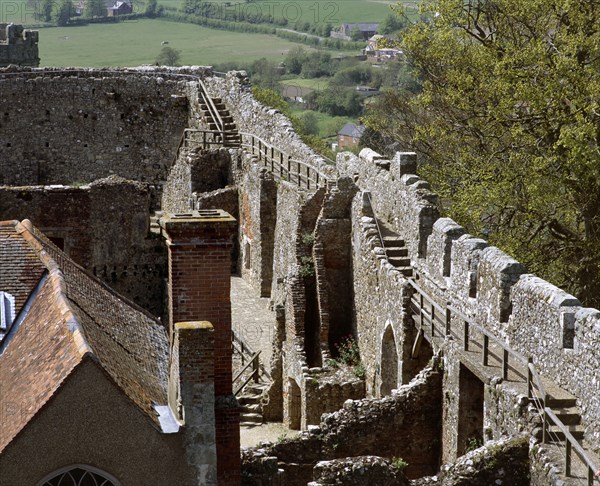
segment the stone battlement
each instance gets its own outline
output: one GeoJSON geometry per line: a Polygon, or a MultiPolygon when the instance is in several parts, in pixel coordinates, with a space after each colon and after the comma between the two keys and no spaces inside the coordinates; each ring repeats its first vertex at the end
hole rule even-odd
{"type": "Polygon", "coordinates": [[[0,67],[4,67],[13,64],[24,66],[31,66],[35,67],[39,66],[39,56],[38,47],[39,35],[38,31],[26,30],[20,25],[9,23],[0,23],[0,67]]]}

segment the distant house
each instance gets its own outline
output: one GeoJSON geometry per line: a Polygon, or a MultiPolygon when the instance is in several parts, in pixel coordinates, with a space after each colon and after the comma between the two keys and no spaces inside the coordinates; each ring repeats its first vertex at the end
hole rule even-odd
{"type": "Polygon", "coordinates": [[[105,0],[106,5],[107,9],[107,16],[112,17],[132,13],[133,9],[130,0],[105,0]]]}
{"type": "Polygon", "coordinates": [[[367,47],[361,52],[366,56],[368,61],[380,62],[384,62],[401,57],[403,53],[402,50],[392,47],[381,47],[384,40],[396,40],[391,36],[387,36],[376,34],[369,38],[367,47]]]}
{"type": "Polygon", "coordinates": [[[338,149],[341,150],[347,148],[354,148],[358,146],[359,141],[365,130],[365,126],[352,123],[346,123],[338,133],[338,149]]]}
{"type": "Polygon", "coordinates": [[[377,31],[379,24],[377,23],[343,23],[339,28],[331,32],[330,36],[334,38],[338,38],[344,40],[352,40],[352,32],[358,29],[361,33],[364,40],[368,39],[377,33],[377,31]]]}

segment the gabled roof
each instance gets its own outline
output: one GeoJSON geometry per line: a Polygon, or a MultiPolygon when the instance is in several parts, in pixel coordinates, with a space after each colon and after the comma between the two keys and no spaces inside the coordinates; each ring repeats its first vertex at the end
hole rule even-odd
{"type": "Polygon", "coordinates": [[[357,28],[362,32],[372,32],[372,31],[376,32],[378,28],[379,24],[380,23],[347,23],[342,25],[344,26],[342,27],[352,30],[356,28],[357,28]]]}
{"type": "Polygon", "coordinates": [[[2,249],[0,253],[0,291],[9,292],[15,299],[15,312],[18,313],[24,304],[27,298],[39,281],[46,268],[44,264],[40,261],[36,253],[14,230],[17,221],[0,222],[0,245],[2,249]]]}
{"type": "Polygon", "coordinates": [[[141,411],[151,418],[157,428],[161,426],[154,406],[167,405],[168,338],[162,325],[146,312],[124,299],[73,262],[27,221],[21,223],[13,221],[0,223],[4,238],[0,238],[0,262],[4,265],[19,267],[5,274],[17,275],[20,267],[33,265],[32,253],[40,264],[34,267],[41,277],[33,286],[26,311],[21,313],[11,331],[0,345],[0,397],[7,397],[15,413],[0,413],[0,453],[53,396],[76,367],[86,359],[93,359],[141,411]],[[7,255],[15,253],[15,246],[19,250],[13,263],[7,260],[7,255]]]}
{"type": "Polygon", "coordinates": [[[360,138],[365,130],[365,125],[358,125],[351,123],[346,123],[341,129],[338,133],[338,135],[347,136],[355,138],[360,138]]]}

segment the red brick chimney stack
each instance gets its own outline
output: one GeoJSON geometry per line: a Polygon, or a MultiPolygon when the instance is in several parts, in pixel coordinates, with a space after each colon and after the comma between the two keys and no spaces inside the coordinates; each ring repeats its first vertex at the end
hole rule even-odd
{"type": "Polygon", "coordinates": [[[232,392],[232,359],[230,281],[231,265],[231,253],[236,225],[236,220],[223,210],[202,210],[181,214],[167,214],[160,219],[160,225],[167,240],[169,263],[169,330],[172,346],[174,339],[176,322],[209,321],[214,329],[214,372],[218,486],[240,484],[239,408],[232,392]]]}

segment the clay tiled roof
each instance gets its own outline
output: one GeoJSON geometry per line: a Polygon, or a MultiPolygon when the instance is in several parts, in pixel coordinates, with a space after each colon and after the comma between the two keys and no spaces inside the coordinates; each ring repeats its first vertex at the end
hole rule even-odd
{"type": "Polygon", "coordinates": [[[74,263],[44,237],[28,221],[20,222],[0,223],[6,237],[0,240],[0,262],[5,263],[2,256],[6,248],[13,252],[14,240],[20,240],[21,249],[29,258],[32,250],[48,275],[40,281],[39,290],[29,311],[20,325],[15,326],[14,335],[0,349],[0,397],[10,397],[9,403],[16,413],[0,414],[0,453],[53,395],[74,369],[86,358],[94,359],[133,402],[160,427],[152,404],[167,405],[167,392],[168,339],[163,327],[150,315],[125,300],[74,263]]]}
{"type": "Polygon", "coordinates": [[[15,312],[18,313],[29,295],[39,281],[46,268],[39,259],[36,253],[15,231],[16,221],[0,222],[0,245],[2,249],[0,253],[0,291],[9,292],[15,299],[15,312]]]}

